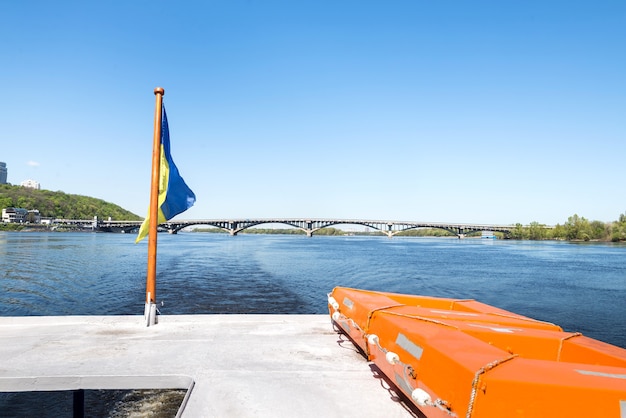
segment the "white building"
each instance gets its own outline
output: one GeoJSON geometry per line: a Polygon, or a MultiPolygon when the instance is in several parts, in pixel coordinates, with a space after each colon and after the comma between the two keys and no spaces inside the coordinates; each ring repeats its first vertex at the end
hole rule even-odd
{"type": "Polygon", "coordinates": [[[2,211],[2,221],[5,223],[22,223],[26,217],[28,213],[27,209],[17,208],[4,208],[2,211]]]}
{"type": "Polygon", "coordinates": [[[24,181],[21,184],[22,187],[25,187],[39,190],[40,189],[40,185],[37,181],[29,179],[24,181]]]}
{"type": "Polygon", "coordinates": [[[21,208],[3,208],[2,211],[2,222],[7,223],[25,223],[23,222],[40,223],[42,219],[38,210],[28,210],[21,208]]]}

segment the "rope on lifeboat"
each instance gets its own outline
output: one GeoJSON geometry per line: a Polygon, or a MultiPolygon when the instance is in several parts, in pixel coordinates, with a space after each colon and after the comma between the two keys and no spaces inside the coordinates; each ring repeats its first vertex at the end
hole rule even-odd
{"type": "Polygon", "coordinates": [[[452,328],[457,330],[461,330],[458,326],[452,325],[442,321],[426,317],[415,315],[399,313],[388,311],[386,314],[395,316],[408,318],[422,321],[435,324],[452,328]]]}
{"type": "Polygon", "coordinates": [[[472,390],[470,396],[469,404],[466,415],[466,418],[471,418],[473,410],[475,400],[477,395],[478,387],[479,380],[481,375],[491,370],[497,366],[518,357],[517,353],[503,359],[493,361],[482,367],[477,371],[474,378],[472,382],[472,390]]]}
{"type": "Polygon", "coordinates": [[[584,335],[583,334],[579,332],[575,332],[570,335],[563,338],[559,340],[559,344],[556,361],[560,361],[562,351],[563,347],[563,343],[567,340],[580,336],[584,335]]]}

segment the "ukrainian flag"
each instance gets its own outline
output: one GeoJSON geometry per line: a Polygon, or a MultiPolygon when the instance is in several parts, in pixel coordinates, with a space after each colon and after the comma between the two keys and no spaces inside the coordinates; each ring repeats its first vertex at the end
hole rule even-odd
{"type": "MultiPolygon", "coordinates": [[[[165,108],[163,105],[162,110],[161,141],[160,162],[160,175],[158,201],[158,224],[163,223],[191,207],[195,202],[196,198],[194,193],[187,185],[180,175],[178,170],[172,159],[170,151],[170,143],[169,130],[165,108]]],[[[149,212],[148,215],[141,225],[136,241],[137,244],[149,234],[149,212]]]]}

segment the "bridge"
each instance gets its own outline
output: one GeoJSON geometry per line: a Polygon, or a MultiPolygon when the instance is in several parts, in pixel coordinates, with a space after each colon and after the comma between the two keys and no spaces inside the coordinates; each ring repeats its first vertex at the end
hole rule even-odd
{"type": "MultiPolygon", "coordinates": [[[[304,231],[309,238],[320,229],[337,225],[361,225],[382,232],[390,238],[402,232],[420,228],[442,229],[450,232],[462,239],[467,233],[484,231],[499,232],[509,235],[516,227],[512,225],[503,225],[456,223],[444,223],[372,220],[336,219],[290,218],[267,218],[263,219],[211,219],[168,221],[159,225],[159,230],[175,234],[186,227],[205,225],[221,229],[233,236],[246,229],[263,224],[283,224],[304,231]]],[[[123,232],[128,233],[138,229],[142,221],[122,221],[100,220],[95,218],[91,220],[79,220],[57,219],[52,222],[53,227],[58,226],[74,227],[109,232],[123,232]]]]}

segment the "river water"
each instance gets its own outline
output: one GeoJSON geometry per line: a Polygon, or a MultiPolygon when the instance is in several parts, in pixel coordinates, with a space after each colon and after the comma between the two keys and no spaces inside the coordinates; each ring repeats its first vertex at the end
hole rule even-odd
{"type": "MultiPolygon", "coordinates": [[[[157,299],[161,314],[227,313],[327,314],[326,295],[335,285],[393,292],[474,299],[538,319],[555,323],[570,331],[576,331],[626,348],[626,246],[612,244],[520,241],[477,239],[436,238],[338,237],[287,235],[230,235],[207,233],[180,233],[176,235],[158,234],[157,299]]],[[[0,316],[57,315],[143,315],[147,258],[147,240],[134,244],[135,236],[130,234],[9,232],[0,234],[0,316]]]]}
{"type": "MultiPolygon", "coordinates": [[[[621,244],[516,241],[505,240],[438,238],[338,237],[287,235],[237,235],[181,232],[177,235],[158,234],[157,298],[161,314],[260,313],[327,314],[326,295],[335,285],[402,293],[473,299],[521,314],[560,325],[567,331],[574,331],[626,348],[626,246],[621,244]]],[[[147,258],[147,240],[139,244],[134,243],[135,236],[128,234],[80,233],[0,232],[0,316],[59,315],[143,315],[147,258]]]]}

